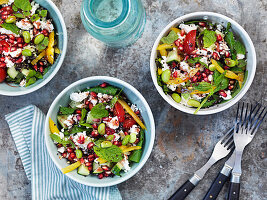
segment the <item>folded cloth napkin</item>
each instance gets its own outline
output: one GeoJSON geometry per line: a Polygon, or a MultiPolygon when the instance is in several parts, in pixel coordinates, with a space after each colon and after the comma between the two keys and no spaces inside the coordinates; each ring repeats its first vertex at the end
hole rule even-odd
{"type": "Polygon", "coordinates": [[[5,117],[9,125],[10,130],[21,158],[27,177],[31,181],[32,193],[32,199],[37,200],[53,200],[57,199],[64,200],[73,200],[77,199],[86,200],[120,200],[122,199],[119,191],[116,186],[99,188],[86,186],[78,183],[63,175],[53,162],[49,155],[45,145],[44,134],[44,128],[45,116],[42,111],[32,104],[6,116],[5,117]]]}

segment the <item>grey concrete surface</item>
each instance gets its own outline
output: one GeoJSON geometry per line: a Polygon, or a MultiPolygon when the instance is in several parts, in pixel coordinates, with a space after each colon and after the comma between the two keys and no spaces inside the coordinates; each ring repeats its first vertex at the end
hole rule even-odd
{"type": "MultiPolygon", "coordinates": [[[[29,104],[34,104],[45,112],[59,92],[73,82],[85,77],[96,75],[104,75],[116,77],[128,82],[138,89],[145,97],[152,109],[156,124],[156,138],[153,151],[148,161],[138,174],[118,186],[121,192],[123,199],[128,200],[167,199],[196,170],[205,163],[212,151],[214,145],[218,139],[232,124],[236,106],[218,114],[207,116],[194,116],[183,113],[169,106],[160,96],[153,85],[149,70],[149,63],[150,51],[154,41],[162,28],[174,19],[184,14],[196,11],[213,11],[223,14],[232,18],[242,25],[248,33],[253,41],[257,52],[257,71],[253,84],[242,100],[248,102],[260,100],[266,105],[266,68],[267,62],[266,57],[267,47],[266,42],[267,28],[267,2],[263,0],[224,0],[143,0],[147,15],[147,23],[142,37],[132,46],[117,50],[109,48],[90,36],[85,30],[81,22],[79,12],[82,0],[53,0],[63,14],[68,30],[68,50],[64,63],[56,76],[45,86],[37,91],[27,95],[18,97],[12,97],[0,96],[0,199],[31,199],[31,188],[30,183],[27,179],[19,156],[3,116],[29,104]]],[[[245,200],[262,200],[267,198],[267,183],[266,179],[267,161],[267,141],[266,132],[267,124],[265,120],[250,146],[246,149],[242,165],[243,170],[240,199],[245,200]]],[[[212,167],[204,179],[186,199],[190,200],[197,200],[203,197],[213,179],[223,164],[223,160],[212,167]]],[[[218,199],[225,199],[227,191],[225,186],[218,199]]]]}

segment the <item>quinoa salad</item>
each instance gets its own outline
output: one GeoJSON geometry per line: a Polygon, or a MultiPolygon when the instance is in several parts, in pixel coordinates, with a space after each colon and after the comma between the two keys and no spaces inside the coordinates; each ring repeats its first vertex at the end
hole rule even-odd
{"type": "Polygon", "coordinates": [[[176,27],[171,28],[167,35],[161,38],[160,43],[157,48],[158,55],[155,61],[157,66],[157,81],[159,86],[161,86],[165,94],[170,95],[174,101],[189,107],[196,107],[196,114],[200,109],[205,108],[228,101],[235,97],[240,91],[246,80],[247,75],[246,64],[246,48],[231,31],[231,25],[229,22],[225,28],[220,24],[214,24],[208,21],[189,21],[180,24],[176,27]]]}
{"type": "Polygon", "coordinates": [[[114,87],[105,83],[103,83],[98,86],[89,88],[84,91],[70,94],[70,101],[68,107],[60,107],[57,118],[59,126],[57,127],[50,117],[49,125],[51,132],[50,136],[57,147],[59,159],[65,159],[70,165],[62,169],[63,173],[67,173],[77,168],[77,173],[84,176],[94,175],[101,179],[105,177],[121,176],[121,171],[127,173],[131,168],[132,163],[138,163],[141,159],[146,127],[143,123],[142,119],[141,112],[135,105],[129,101],[119,88],[114,87]]]}
{"type": "Polygon", "coordinates": [[[33,1],[29,0],[2,0],[0,7],[0,83],[5,82],[8,84],[12,83],[22,87],[26,87],[35,83],[38,79],[42,79],[60,53],[60,51],[57,47],[56,33],[55,32],[53,22],[49,15],[48,11],[33,1]]]}

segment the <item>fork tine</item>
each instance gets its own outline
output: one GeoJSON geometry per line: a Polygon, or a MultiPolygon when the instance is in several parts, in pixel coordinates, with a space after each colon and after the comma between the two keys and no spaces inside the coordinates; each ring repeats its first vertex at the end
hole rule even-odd
{"type": "Polygon", "coordinates": [[[251,128],[252,123],[253,125],[252,121],[254,120],[255,116],[259,110],[259,109],[261,106],[258,102],[257,103],[251,111],[248,119],[248,127],[247,127],[249,131],[251,128]],[[259,106],[258,111],[256,108],[259,106]],[[253,112],[256,110],[256,113],[253,112]]]}
{"type": "MultiPolygon", "coordinates": [[[[262,106],[259,104],[258,105],[258,109],[256,109],[256,112],[253,116],[251,120],[250,121],[252,125],[253,123],[253,122],[258,113],[262,106]]],[[[253,114],[252,112],[251,116],[253,114]]]]}
{"type": "Polygon", "coordinates": [[[234,141],[232,141],[229,145],[225,146],[227,147],[227,150],[233,150],[235,146],[234,141]]]}
{"type": "Polygon", "coordinates": [[[259,127],[266,115],[267,111],[264,110],[267,108],[265,106],[259,115],[258,118],[257,118],[252,126],[251,131],[250,131],[252,135],[255,134],[259,127]],[[261,119],[261,117],[264,112],[265,111],[265,113],[261,119]]]}
{"type": "Polygon", "coordinates": [[[232,136],[233,134],[233,132],[232,132],[234,128],[231,128],[227,133],[223,135],[223,137],[218,141],[221,142],[222,145],[227,138],[232,136]]]}
{"type": "Polygon", "coordinates": [[[239,123],[238,130],[241,130],[242,126],[243,122],[242,124],[243,117],[244,103],[244,101],[242,104],[240,116],[240,119],[238,123],[239,123]]]}
{"type": "Polygon", "coordinates": [[[238,103],[238,106],[236,114],[235,124],[234,129],[234,133],[238,132],[237,131],[238,119],[239,107],[240,103],[238,103]]]}

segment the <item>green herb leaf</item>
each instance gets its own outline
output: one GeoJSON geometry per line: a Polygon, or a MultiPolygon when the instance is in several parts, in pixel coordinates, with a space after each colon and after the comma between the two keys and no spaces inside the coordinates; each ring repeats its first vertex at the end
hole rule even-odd
{"type": "Polygon", "coordinates": [[[65,140],[65,138],[63,139],[61,139],[59,135],[54,134],[50,134],[51,139],[60,144],[61,144],[66,147],[67,144],[71,144],[73,148],[74,147],[75,147],[74,143],[73,142],[69,140],[65,140]]]}
{"type": "MultiPolygon", "coordinates": [[[[36,78],[35,77],[31,77],[30,80],[29,78],[27,82],[26,80],[26,84],[25,87],[29,87],[27,86],[34,84],[36,82],[36,78]]],[[[27,77],[26,78],[27,80],[27,77]]]]}
{"type": "Polygon", "coordinates": [[[22,9],[24,11],[31,11],[32,8],[29,0],[15,0],[14,3],[14,5],[18,8],[22,9]]]}
{"type": "Polygon", "coordinates": [[[247,62],[243,59],[239,60],[238,61],[238,65],[236,65],[240,68],[245,67],[247,64],[247,62]]]}
{"type": "Polygon", "coordinates": [[[116,103],[117,102],[121,92],[123,91],[121,89],[119,93],[117,94],[119,95],[114,96],[111,100],[110,103],[110,107],[113,108],[116,103]]]}
{"type": "Polygon", "coordinates": [[[87,128],[82,127],[78,127],[76,124],[70,131],[70,134],[73,134],[81,132],[87,131],[87,128]]]}
{"type": "Polygon", "coordinates": [[[32,22],[39,20],[40,18],[38,14],[33,14],[30,19],[32,22]]]}
{"type": "Polygon", "coordinates": [[[13,3],[12,8],[15,13],[16,11],[17,13],[18,9],[13,3]]]}
{"type": "Polygon", "coordinates": [[[21,13],[14,13],[14,17],[15,16],[18,18],[25,18],[25,16],[21,13]]]}
{"type": "Polygon", "coordinates": [[[232,59],[235,59],[236,57],[236,55],[234,51],[235,41],[234,36],[232,32],[227,32],[227,34],[225,36],[225,40],[229,47],[232,54],[232,59]]]}
{"type": "Polygon", "coordinates": [[[178,36],[175,31],[172,30],[168,35],[168,36],[164,37],[163,36],[161,40],[163,43],[170,44],[171,44],[178,39],[178,36]]]}
{"type": "Polygon", "coordinates": [[[40,12],[39,10],[39,15],[42,17],[46,17],[47,15],[47,10],[41,10],[40,12]]]}
{"type": "Polygon", "coordinates": [[[239,41],[236,41],[234,45],[234,48],[236,52],[236,54],[241,54],[245,55],[246,53],[246,49],[244,45],[239,41]]]}
{"type": "Polygon", "coordinates": [[[210,96],[212,96],[214,92],[213,88],[212,90],[201,103],[199,107],[195,110],[194,114],[196,114],[206,102],[210,96]]]}
{"type": "Polygon", "coordinates": [[[211,89],[212,89],[212,85],[210,83],[206,82],[199,82],[195,84],[194,85],[194,89],[200,91],[207,91],[211,89]]]}
{"type": "Polygon", "coordinates": [[[116,145],[112,145],[111,147],[106,148],[102,148],[95,146],[94,147],[94,151],[97,155],[97,156],[101,157],[101,158],[111,162],[118,162],[122,160],[123,159],[122,155],[123,153],[121,149],[117,146],[116,145]]]}
{"type": "Polygon", "coordinates": [[[79,125],[84,126],[90,128],[92,128],[92,125],[87,123],[82,123],[79,125]]]}
{"type": "Polygon", "coordinates": [[[215,31],[210,31],[206,29],[201,33],[204,34],[203,39],[203,43],[205,48],[207,48],[214,44],[216,41],[216,35],[215,31]]]}
{"type": "Polygon", "coordinates": [[[16,25],[12,23],[8,24],[9,23],[4,23],[0,25],[3,27],[3,28],[11,31],[17,35],[18,35],[20,30],[19,29],[16,25]]]}
{"type": "Polygon", "coordinates": [[[63,115],[67,115],[72,114],[74,113],[75,109],[67,107],[60,107],[59,110],[59,114],[63,115]]]}
{"type": "Polygon", "coordinates": [[[227,24],[226,32],[230,32],[229,31],[231,27],[231,23],[229,21],[227,24]]]}
{"type": "Polygon", "coordinates": [[[34,70],[30,70],[26,78],[26,80],[30,79],[30,78],[35,76],[37,72],[34,70]]]}
{"type": "Polygon", "coordinates": [[[84,119],[87,113],[87,111],[84,107],[81,112],[81,118],[79,122],[79,124],[83,124],[84,123],[84,119]]]}
{"type": "Polygon", "coordinates": [[[203,62],[199,60],[201,60],[201,57],[194,57],[196,58],[191,58],[187,61],[192,64],[199,63],[207,68],[209,67],[203,62]]]}
{"type": "Polygon", "coordinates": [[[41,73],[40,72],[36,72],[36,73],[35,77],[39,79],[43,79],[43,77],[41,73]]]}
{"type": "Polygon", "coordinates": [[[117,93],[119,89],[115,87],[111,86],[108,86],[103,88],[99,86],[91,88],[84,90],[87,91],[98,93],[101,93],[110,95],[115,96],[117,93]]]}
{"type": "Polygon", "coordinates": [[[93,118],[95,119],[99,119],[104,117],[108,117],[109,114],[105,107],[106,107],[104,103],[100,103],[98,104],[92,108],[90,113],[93,118]]]}
{"type": "Polygon", "coordinates": [[[26,16],[30,16],[32,14],[28,11],[24,11],[23,14],[26,16]]]}

